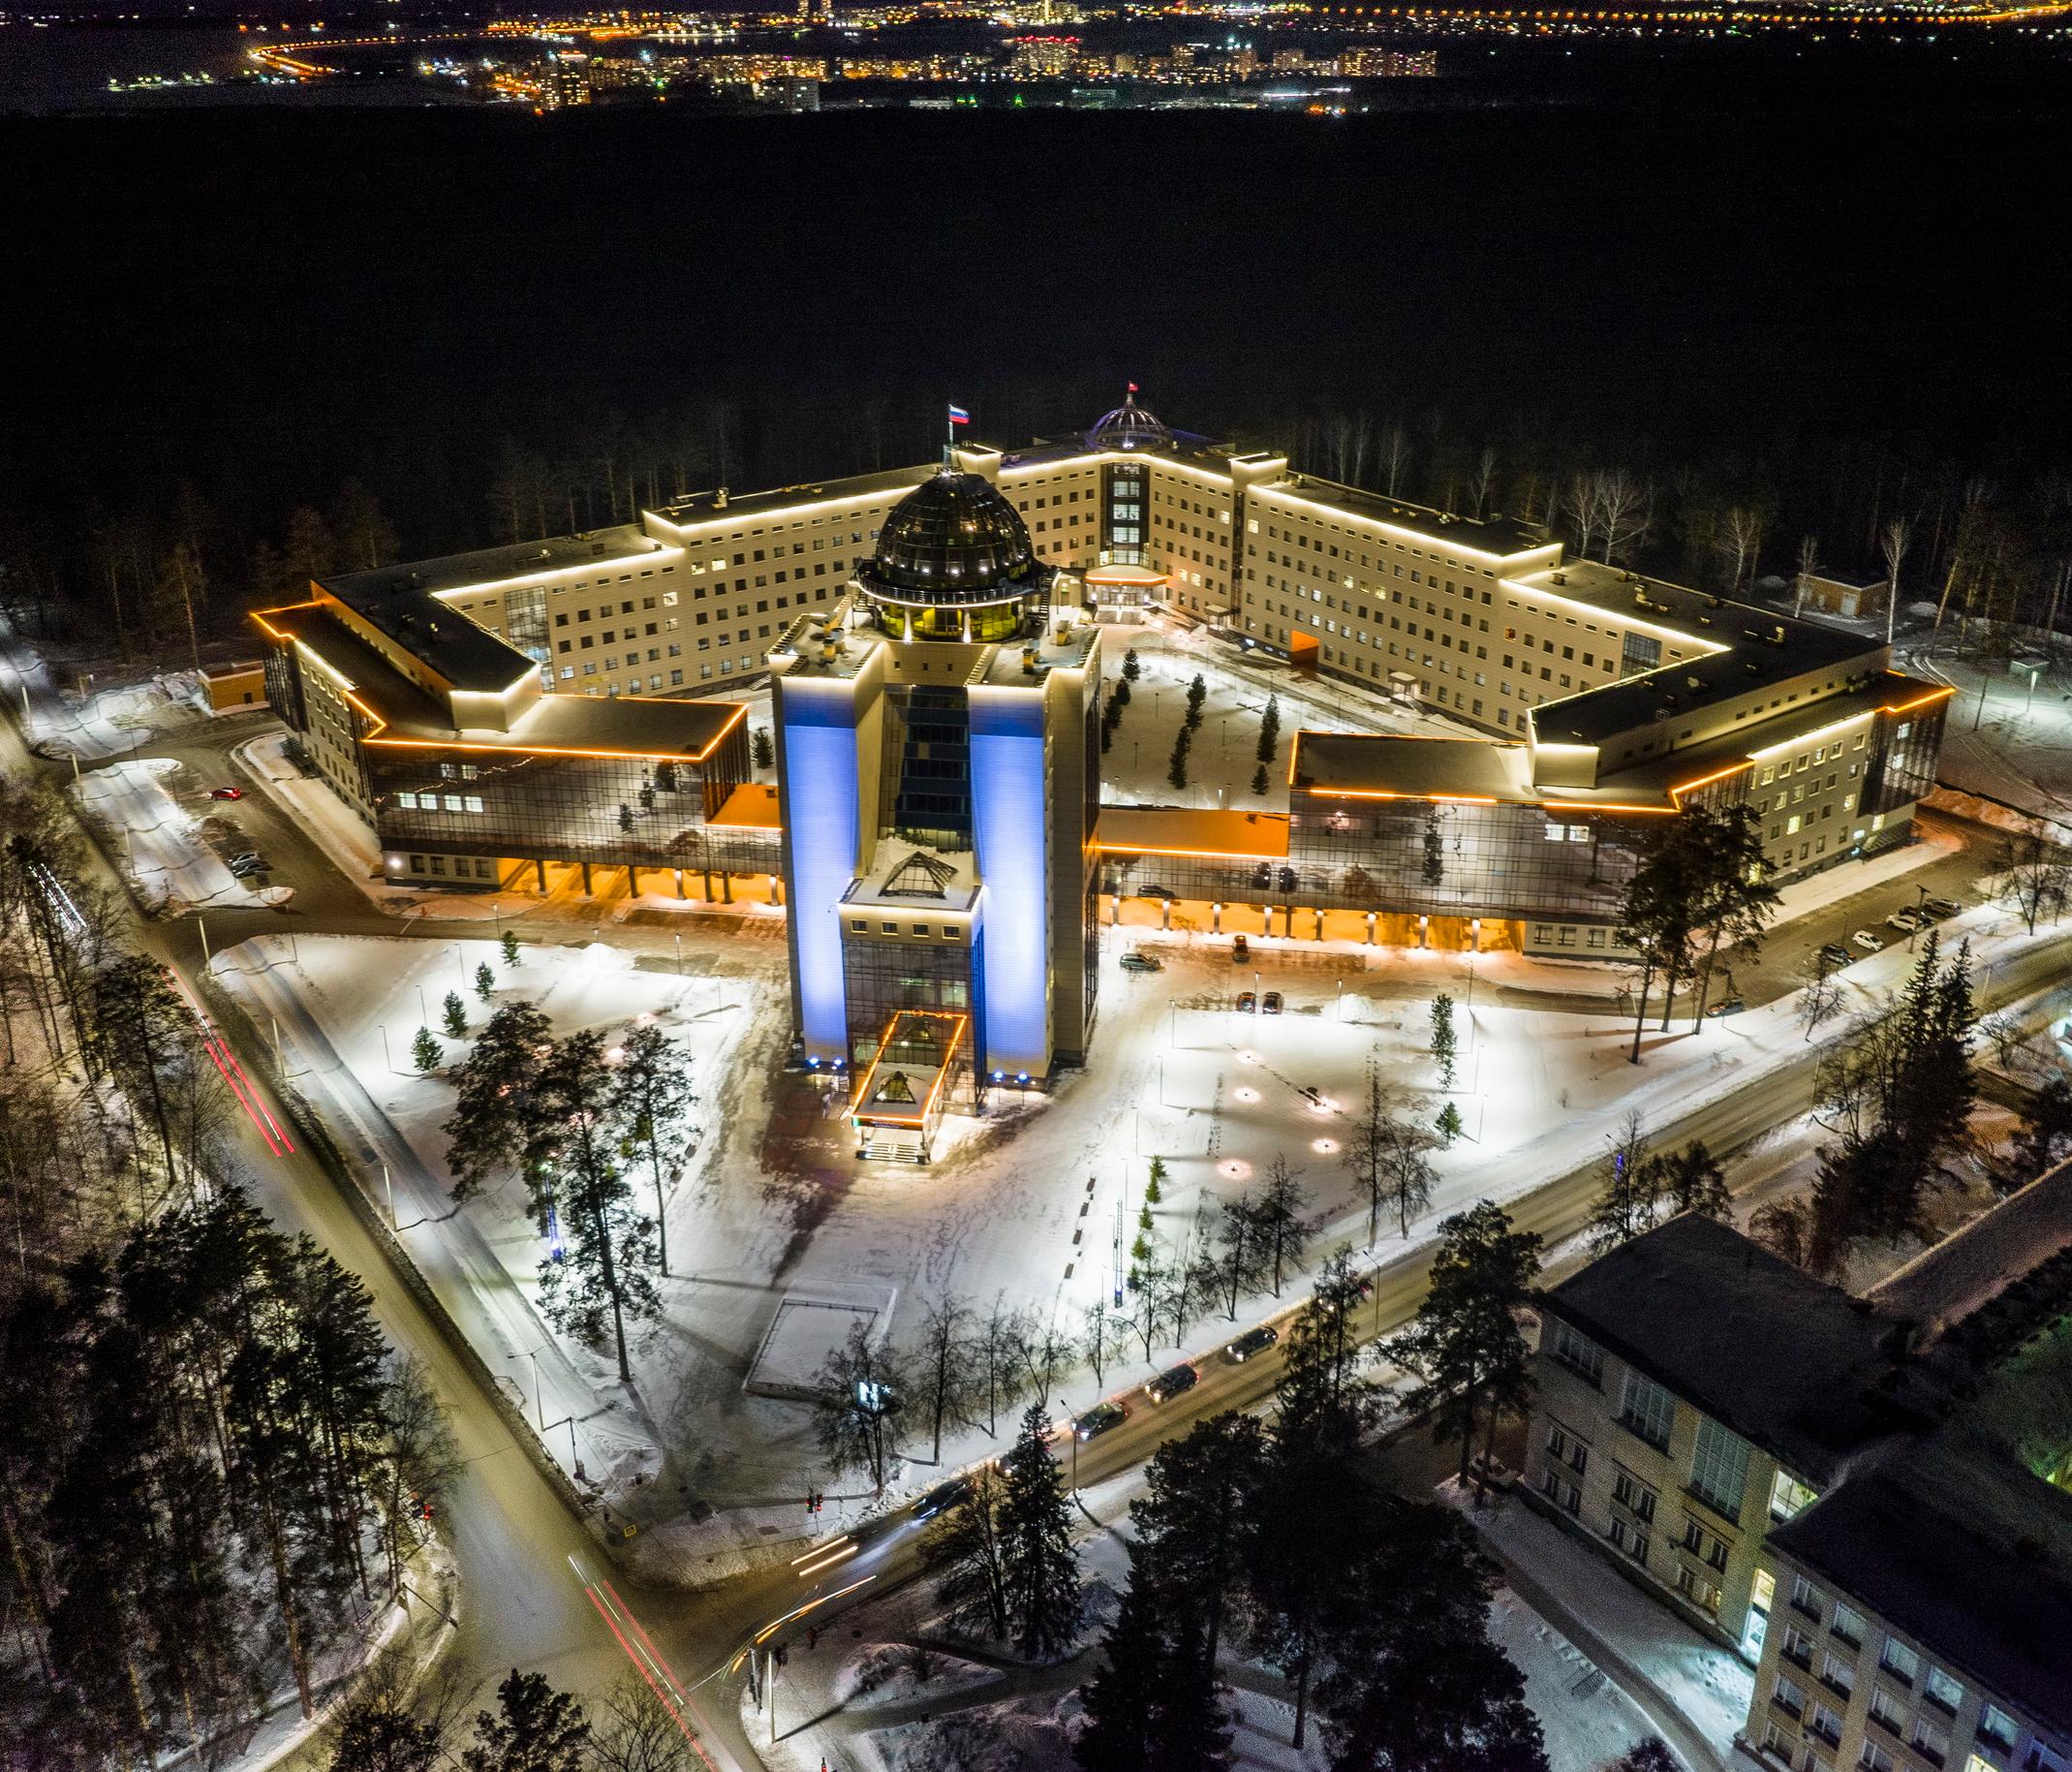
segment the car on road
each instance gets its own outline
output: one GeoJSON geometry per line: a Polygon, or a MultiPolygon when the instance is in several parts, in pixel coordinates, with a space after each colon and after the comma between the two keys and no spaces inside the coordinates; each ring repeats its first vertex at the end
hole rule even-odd
{"type": "Polygon", "coordinates": [[[913,1515],[918,1520],[928,1520],[964,1501],[972,1491],[974,1480],[969,1476],[959,1476],[940,1484],[926,1493],[913,1507],[913,1515]]]}
{"type": "Polygon", "coordinates": [[[1198,1372],[1191,1364],[1181,1364],[1159,1375],[1143,1387],[1154,1403],[1161,1403],[1193,1387],[1198,1382],[1198,1372]]]}
{"type": "Polygon", "coordinates": [[[1283,1012],[1283,994],[1277,990],[1270,990],[1265,993],[1261,1002],[1262,1012],[1269,1014],[1279,1014],[1283,1012]]]}
{"type": "Polygon", "coordinates": [[[1231,956],[1233,963],[1243,963],[1249,960],[1249,942],[1245,935],[1239,934],[1234,937],[1231,956]]]}
{"type": "Polygon", "coordinates": [[[235,801],[244,798],[244,790],[235,786],[226,785],[211,790],[210,795],[212,799],[224,801],[235,801]]]}
{"type": "Polygon", "coordinates": [[[1960,915],[1964,908],[1959,903],[1946,897],[1931,896],[1924,901],[1922,908],[1931,917],[1938,919],[1960,915]]]}
{"type": "Polygon", "coordinates": [[[1744,1012],[1747,1007],[1744,999],[1738,996],[1731,996],[1708,1007],[1705,1012],[1706,1018],[1716,1018],[1744,1012]]]}
{"type": "Polygon", "coordinates": [[[268,871],[268,865],[263,856],[255,852],[247,852],[232,858],[228,865],[233,876],[242,879],[260,873],[268,871]]]}
{"type": "Polygon", "coordinates": [[[1257,1001],[1255,994],[1250,990],[1239,994],[1236,1003],[1237,1012],[1248,1013],[1256,1012],[1257,1001]]]}
{"type": "Polygon", "coordinates": [[[1932,920],[1910,908],[1903,908],[1885,919],[1887,926],[1902,934],[1912,934],[1932,920]]]}
{"type": "Polygon", "coordinates": [[[1230,1364],[1243,1363],[1277,1344],[1279,1337],[1278,1330],[1269,1325],[1259,1325],[1237,1338],[1223,1348],[1223,1356],[1230,1364]]]}
{"type": "Polygon", "coordinates": [[[1128,1411],[1122,1404],[1110,1401],[1099,1404],[1075,1420],[1072,1429],[1075,1438],[1081,1442],[1089,1441],[1122,1423],[1127,1417],[1128,1411]]]}
{"type": "Polygon", "coordinates": [[[1830,943],[1822,946],[1818,956],[1823,963],[1830,967],[1840,967],[1847,964],[1853,957],[1845,948],[1839,944],[1830,943]]]}
{"type": "Polygon", "coordinates": [[[1123,971],[1136,973],[1155,973],[1162,970],[1162,962],[1152,955],[1136,951],[1124,953],[1120,962],[1123,971]]]}
{"type": "Polygon", "coordinates": [[[1869,929],[1859,929],[1851,935],[1850,940],[1853,945],[1871,954],[1882,951],[1887,945],[1884,939],[1869,929]]]}

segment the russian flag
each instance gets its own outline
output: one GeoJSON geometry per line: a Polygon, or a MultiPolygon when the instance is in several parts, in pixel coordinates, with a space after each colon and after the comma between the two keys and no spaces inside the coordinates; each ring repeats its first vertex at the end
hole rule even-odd
{"type": "Polygon", "coordinates": [[[962,425],[970,423],[970,415],[967,410],[959,406],[952,404],[947,408],[948,421],[953,425],[962,425]]]}

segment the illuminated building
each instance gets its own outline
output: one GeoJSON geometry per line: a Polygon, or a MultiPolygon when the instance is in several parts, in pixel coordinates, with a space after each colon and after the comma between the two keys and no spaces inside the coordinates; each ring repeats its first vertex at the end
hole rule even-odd
{"type": "Polygon", "coordinates": [[[949,1093],[970,1093],[973,1077],[1039,1084],[1085,1054],[1096,1000],[1093,825],[1098,807],[1099,630],[1082,619],[1076,585],[1037,556],[1023,519],[986,478],[944,467],[893,510],[850,594],[826,611],[798,618],[771,655],[795,1021],[809,1065],[859,1064],[903,1011],[937,1015],[913,1039],[953,1025],[969,1050],[944,1049],[937,1067],[949,1093]]]}
{"type": "MultiPolygon", "coordinates": [[[[932,464],[736,497],[724,488],[675,498],[615,528],[325,580],[306,606],[267,614],[269,695],[322,773],[376,832],[387,878],[424,886],[540,889],[628,889],[783,903],[790,910],[803,1051],[853,1061],[901,1006],[966,1013],[972,1063],[1037,1078],[1085,1050],[1093,1010],[1083,898],[1111,919],[1131,897],[1215,932],[1615,956],[1621,893],[1653,824],[1697,800],[1757,807],[1770,873],[1780,880],[1902,841],[1934,772],[1948,690],[1893,673],[1883,641],[1584,561],[1530,523],[1443,513],[1296,472],[1284,457],[1169,429],[1132,395],[1090,427],[1017,448],[957,447],[951,482],[932,464]],[[1453,723],[1445,737],[1294,732],[1286,743],[1286,811],[1098,807],[1098,752],[1080,733],[1100,703],[1098,630],[1156,615],[1372,697],[1377,730],[1413,712],[1453,723]],[[850,893],[876,894],[908,859],[900,828],[928,866],[947,864],[923,1003],[903,1003],[895,986],[913,934],[836,929],[828,908],[850,893]],[[941,689],[970,805],[946,825],[913,815],[927,797],[904,749],[941,689]],[[922,546],[923,516],[982,530],[999,559],[1028,557],[1013,594],[922,546]],[[774,671],[780,787],[754,781],[744,708],[724,697],[774,671]],[[1042,877],[988,855],[990,807],[1019,808],[997,846],[1047,831],[1042,877]],[[1068,843],[1062,775],[1085,764],[1083,827],[1068,843]]],[[[874,900],[864,920],[903,920],[874,900]]]]}

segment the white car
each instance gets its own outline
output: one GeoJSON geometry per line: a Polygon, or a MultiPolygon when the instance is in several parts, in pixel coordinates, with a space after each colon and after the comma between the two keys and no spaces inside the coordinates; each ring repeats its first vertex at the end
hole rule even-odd
{"type": "Polygon", "coordinates": [[[1903,934],[1911,934],[1926,926],[1927,919],[1911,908],[1904,908],[1885,919],[1886,926],[1903,934]]]}
{"type": "Polygon", "coordinates": [[[1884,939],[1869,929],[1859,929],[1851,935],[1850,940],[1852,944],[1868,952],[1875,953],[1882,950],[1887,945],[1884,939]]]}

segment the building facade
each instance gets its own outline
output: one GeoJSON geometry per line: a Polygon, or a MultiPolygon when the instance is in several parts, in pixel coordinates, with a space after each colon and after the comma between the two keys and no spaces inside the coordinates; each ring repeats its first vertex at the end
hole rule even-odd
{"type": "MultiPolygon", "coordinates": [[[[1208,631],[1236,651],[1336,679],[1372,697],[1376,731],[1293,736],[1284,814],[1100,806],[1097,745],[1074,735],[1105,914],[1139,896],[1212,931],[1615,955],[1620,894],[1652,824],[1699,799],[1758,807],[1768,870],[1782,879],[1906,839],[1914,805],[1933,781],[1948,690],[1894,673],[1882,642],[1563,555],[1560,542],[1502,517],[1466,518],[1301,474],[1279,452],[1243,451],[1164,426],[1131,393],[1087,430],[1009,450],[974,444],[949,451],[967,515],[995,527],[1055,581],[1036,608],[922,597],[911,583],[930,544],[892,515],[942,479],[929,465],[736,497],[727,487],[674,499],[615,527],[323,580],[303,605],[264,613],[267,694],[322,774],[375,833],[388,879],[428,886],[594,891],[598,886],[783,903],[802,776],[757,780],[740,693],[775,674],[788,706],[777,740],[808,746],[816,696],[858,734],[942,728],[944,746],[967,745],[974,825],[983,825],[990,784],[1015,783],[1016,733],[988,725],[1041,702],[1046,808],[1062,804],[1063,731],[1098,707],[1100,654],[1088,626],[1159,620],[1208,631]],[[909,658],[946,669],[956,648],[998,648],[967,682],[908,681],[909,658]],[[1407,709],[1447,722],[1450,737],[1407,737],[1385,730],[1407,709]],[[824,670],[815,632],[852,647],[854,671],[824,670]],[[1016,640],[1038,644],[1033,675],[1021,676],[1016,640]],[[1053,655],[1059,626],[1083,656],[1053,655]]],[[[885,805],[860,734],[846,763],[858,800],[926,832],[937,738],[885,805]]],[[[843,1003],[878,1001],[859,952],[844,962],[843,1003]]],[[[1085,1048],[1061,1000],[1051,1006],[1050,1053],[1085,1048]]],[[[1046,900],[1040,937],[1055,947],[1073,918],[1046,900]]],[[[1053,820],[1050,880],[1065,882],[1064,821],[1053,820]]],[[[1035,1064],[1037,1044],[1017,1039],[991,1049],[1035,1064]]],[[[857,865],[880,838],[859,824],[857,865]]]]}

